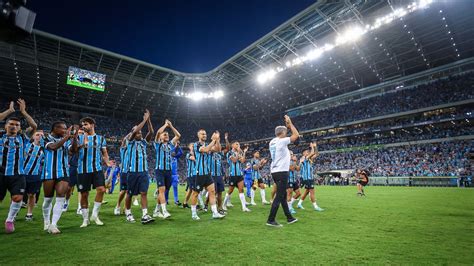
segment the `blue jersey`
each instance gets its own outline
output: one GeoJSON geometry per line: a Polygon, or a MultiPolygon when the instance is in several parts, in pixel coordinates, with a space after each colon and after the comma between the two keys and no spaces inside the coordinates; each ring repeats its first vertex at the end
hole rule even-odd
{"type": "Polygon", "coordinates": [[[307,159],[305,159],[301,165],[301,167],[300,172],[302,180],[312,180],[313,178],[313,168],[312,161],[307,159]]]}
{"type": "Polygon", "coordinates": [[[252,175],[252,179],[256,180],[261,179],[260,169],[255,170],[254,167],[255,166],[259,167],[257,166],[260,164],[260,160],[255,158],[253,158],[250,163],[251,163],[252,175]]]}
{"type": "Polygon", "coordinates": [[[130,154],[130,150],[128,147],[128,141],[126,141],[126,146],[120,148],[121,167],[121,172],[123,173],[127,173],[129,168],[130,154]]]}
{"type": "Polygon", "coordinates": [[[295,162],[293,161],[290,162],[290,167],[288,183],[296,183],[297,181],[297,170],[291,170],[292,167],[296,167],[297,166],[295,162]]]}
{"type": "Polygon", "coordinates": [[[40,145],[36,145],[33,143],[28,143],[26,147],[25,157],[24,172],[25,175],[39,175],[40,173],[40,167],[44,157],[44,148],[40,145]]]}
{"type": "Polygon", "coordinates": [[[172,144],[168,143],[156,142],[154,142],[154,146],[156,151],[156,164],[155,169],[162,170],[171,170],[171,166],[172,160],[171,151],[174,149],[172,144]]]}
{"type": "Polygon", "coordinates": [[[236,152],[232,151],[231,151],[227,153],[227,159],[229,166],[229,176],[242,176],[241,164],[239,160],[238,159],[235,163],[229,158],[232,157],[238,158],[238,154],[236,152]]]}
{"type": "Polygon", "coordinates": [[[253,172],[251,168],[246,169],[248,168],[244,169],[243,168],[242,172],[244,175],[244,179],[248,180],[252,180],[252,174],[253,172]]]}
{"type": "Polygon", "coordinates": [[[25,135],[21,134],[16,135],[11,137],[7,136],[6,132],[0,132],[0,173],[6,176],[20,175],[24,175],[24,157],[26,146],[29,142],[29,139],[25,135]]]}
{"type": "Polygon", "coordinates": [[[182,156],[183,152],[181,148],[179,147],[173,146],[172,153],[171,152],[172,157],[171,166],[172,175],[178,175],[178,167],[179,169],[178,161],[181,156],[182,156]]]}
{"type": "Polygon", "coordinates": [[[85,143],[85,135],[79,135],[78,141],[78,145],[82,147],[79,148],[78,161],[78,174],[97,172],[102,170],[102,152],[106,147],[106,141],[104,137],[96,134],[94,135],[87,136],[87,143],[85,143]]]}
{"type": "Polygon", "coordinates": [[[208,167],[209,161],[209,154],[204,152],[201,152],[198,150],[202,147],[207,145],[208,144],[204,143],[197,142],[193,144],[195,160],[193,174],[193,176],[196,176],[209,175],[209,165],[208,167]]]}
{"type": "Polygon", "coordinates": [[[128,147],[130,155],[129,156],[129,167],[128,172],[147,172],[148,170],[147,158],[147,154],[146,150],[148,143],[146,140],[142,139],[143,140],[132,140],[128,142],[128,147]]]}
{"type": "Polygon", "coordinates": [[[42,142],[44,146],[44,161],[43,174],[42,178],[45,180],[51,180],[63,178],[69,176],[69,165],[68,154],[71,144],[70,140],[66,141],[63,145],[56,150],[52,150],[48,149],[49,145],[60,141],[62,138],[56,138],[50,135],[44,138],[42,142]]]}
{"type": "Polygon", "coordinates": [[[120,168],[118,167],[108,167],[106,171],[106,175],[107,177],[116,178],[120,172],[120,168]]]}
{"type": "Polygon", "coordinates": [[[212,176],[217,177],[223,176],[222,166],[222,162],[223,156],[224,156],[222,152],[213,152],[210,157],[210,171],[212,176]]]}
{"type": "Polygon", "coordinates": [[[187,154],[186,155],[187,172],[187,177],[191,177],[194,176],[194,166],[195,168],[194,163],[195,163],[194,161],[190,159],[191,154],[189,153],[187,154]]]}

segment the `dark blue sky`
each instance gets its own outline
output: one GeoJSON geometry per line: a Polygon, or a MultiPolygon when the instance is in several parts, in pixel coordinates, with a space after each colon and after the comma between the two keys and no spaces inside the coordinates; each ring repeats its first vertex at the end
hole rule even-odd
{"type": "Polygon", "coordinates": [[[164,1],[152,0],[144,1],[140,0],[126,1],[94,0],[73,1],[67,0],[32,0],[28,2],[28,7],[37,13],[35,28],[77,41],[173,69],[186,72],[204,72],[214,68],[310,5],[316,0],[173,0],[164,1]]]}

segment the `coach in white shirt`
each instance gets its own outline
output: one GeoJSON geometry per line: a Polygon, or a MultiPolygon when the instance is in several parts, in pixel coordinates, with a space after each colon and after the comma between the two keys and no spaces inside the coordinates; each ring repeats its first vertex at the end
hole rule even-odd
{"type": "Polygon", "coordinates": [[[299,133],[288,116],[284,115],[286,126],[277,126],[275,129],[276,138],[272,139],[269,145],[272,160],[271,167],[271,173],[274,183],[277,187],[277,192],[274,200],[271,209],[267,222],[268,227],[269,226],[281,227],[281,225],[275,221],[275,218],[280,204],[281,204],[289,224],[293,223],[297,221],[290,213],[286,199],[286,192],[289,175],[290,159],[291,161],[290,152],[287,146],[291,143],[294,143],[299,137],[299,133]],[[287,128],[290,128],[292,134],[291,137],[287,137],[287,128]]]}

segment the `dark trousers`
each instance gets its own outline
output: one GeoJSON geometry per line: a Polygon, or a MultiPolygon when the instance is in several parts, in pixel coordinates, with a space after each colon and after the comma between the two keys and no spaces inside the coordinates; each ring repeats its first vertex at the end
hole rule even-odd
{"type": "Polygon", "coordinates": [[[280,203],[282,207],[285,214],[287,218],[291,218],[292,216],[289,210],[289,209],[286,198],[287,194],[286,190],[287,188],[288,179],[289,175],[289,172],[278,172],[276,173],[272,173],[272,177],[274,181],[274,183],[277,187],[277,190],[276,195],[271,207],[270,213],[268,218],[268,222],[272,222],[276,220],[275,219],[280,203]]]}

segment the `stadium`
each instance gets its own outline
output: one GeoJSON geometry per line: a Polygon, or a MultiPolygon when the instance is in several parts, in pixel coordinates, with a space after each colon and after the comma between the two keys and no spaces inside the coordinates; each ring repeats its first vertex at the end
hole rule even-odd
{"type": "Polygon", "coordinates": [[[32,27],[35,16],[22,1],[0,1],[3,12],[0,21],[0,215],[5,218],[5,232],[0,232],[1,264],[293,264],[473,264],[474,210],[473,170],[474,148],[474,50],[474,1],[412,0],[317,0],[213,69],[200,73],[180,71],[83,43],[32,27]]]}

